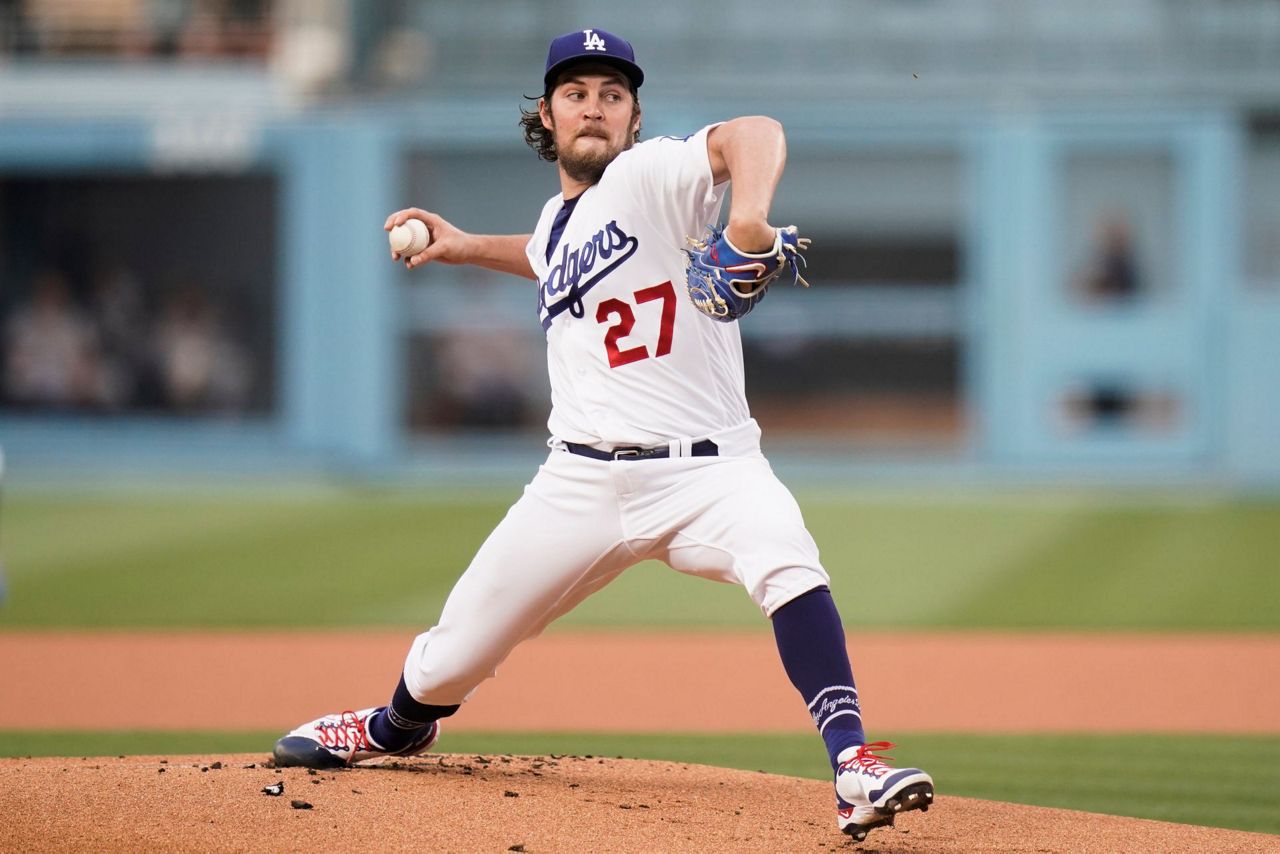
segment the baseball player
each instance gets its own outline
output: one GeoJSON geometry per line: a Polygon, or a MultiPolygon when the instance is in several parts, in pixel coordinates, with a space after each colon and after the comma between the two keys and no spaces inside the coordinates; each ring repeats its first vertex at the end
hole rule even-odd
{"type": "Polygon", "coordinates": [[[431,262],[479,265],[536,282],[538,319],[546,335],[552,399],[548,458],[457,581],[435,626],[415,639],[388,705],[324,716],[287,733],[274,747],[276,764],[323,768],[425,752],[438,738],[441,719],[453,714],[514,649],[640,560],[659,559],[680,572],[742,585],[771,622],[785,671],[804,699],[827,749],[834,772],[839,828],[859,840],[903,810],[927,809],[933,798],[932,778],[917,768],[894,769],[880,752],[892,745],[866,742],[842,627],[816,547],[793,497],[774,475],[759,446],[760,430],[746,407],[741,339],[735,320],[758,303],[770,281],[797,268],[805,241],[768,223],[768,213],[785,161],[785,133],[775,120],[754,115],[712,125],[688,135],[639,142],[641,69],[628,42],[601,29],[584,29],[552,40],[537,110],[522,111],[526,141],[558,168],[561,192],[546,203],[532,235],[484,236],[462,232],[436,213],[413,208],[390,215],[387,230],[418,217],[434,237],[427,250],[402,260],[412,269],[431,262]],[[725,231],[715,228],[730,181],[734,189],[725,231]]]}

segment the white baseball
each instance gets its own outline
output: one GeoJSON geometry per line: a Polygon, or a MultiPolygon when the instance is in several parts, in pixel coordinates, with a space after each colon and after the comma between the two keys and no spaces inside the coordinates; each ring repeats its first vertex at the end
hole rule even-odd
{"type": "Polygon", "coordinates": [[[394,227],[389,234],[389,240],[392,250],[404,257],[412,257],[424,251],[430,243],[431,238],[427,225],[420,220],[411,218],[402,225],[394,227]]]}

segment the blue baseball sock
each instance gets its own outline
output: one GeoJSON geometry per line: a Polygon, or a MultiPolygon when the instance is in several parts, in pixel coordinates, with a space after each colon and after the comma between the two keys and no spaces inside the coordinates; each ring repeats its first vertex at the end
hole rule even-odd
{"type": "Polygon", "coordinates": [[[772,621],[775,637],[784,668],[793,684],[800,692],[826,745],[833,769],[837,766],[839,754],[847,748],[865,743],[857,692],[845,644],[845,637],[840,617],[828,588],[824,586],[808,592],[785,604],[773,614],[772,621]]]}
{"type": "Polygon", "coordinates": [[[391,701],[382,711],[375,714],[368,721],[368,734],[374,743],[386,751],[393,752],[406,748],[421,734],[423,729],[435,721],[454,714],[460,705],[436,706],[420,703],[409,692],[402,675],[391,701]]]}

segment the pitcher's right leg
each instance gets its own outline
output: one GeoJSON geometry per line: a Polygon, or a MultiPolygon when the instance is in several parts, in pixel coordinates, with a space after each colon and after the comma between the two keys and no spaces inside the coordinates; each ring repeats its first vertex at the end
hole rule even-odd
{"type": "Polygon", "coordinates": [[[491,676],[520,641],[534,634],[638,560],[623,542],[613,480],[607,463],[554,451],[524,493],[486,540],[449,595],[437,626],[415,638],[404,665],[403,676],[389,706],[327,716],[300,726],[276,743],[276,764],[330,767],[381,755],[421,753],[430,747],[439,731],[438,719],[453,713],[483,680],[491,676]]]}

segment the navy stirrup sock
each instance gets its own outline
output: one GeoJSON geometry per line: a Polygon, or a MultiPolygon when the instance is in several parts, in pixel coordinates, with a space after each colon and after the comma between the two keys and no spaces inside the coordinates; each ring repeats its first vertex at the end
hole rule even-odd
{"type": "Polygon", "coordinates": [[[384,710],[372,716],[368,722],[368,735],[377,746],[391,753],[406,748],[421,734],[423,729],[435,721],[454,714],[460,705],[436,706],[421,703],[411,696],[402,675],[391,701],[384,710]]]}
{"type": "Polygon", "coordinates": [[[845,637],[840,617],[828,588],[824,586],[808,592],[785,604],[773,614],[772,621],[775,637],[784,668],[793,684],[800,692],[826,745],[833,769],[837,766],[839,754],[847,748],[865,743],[857,693],[845,644],[845,637]]]}

